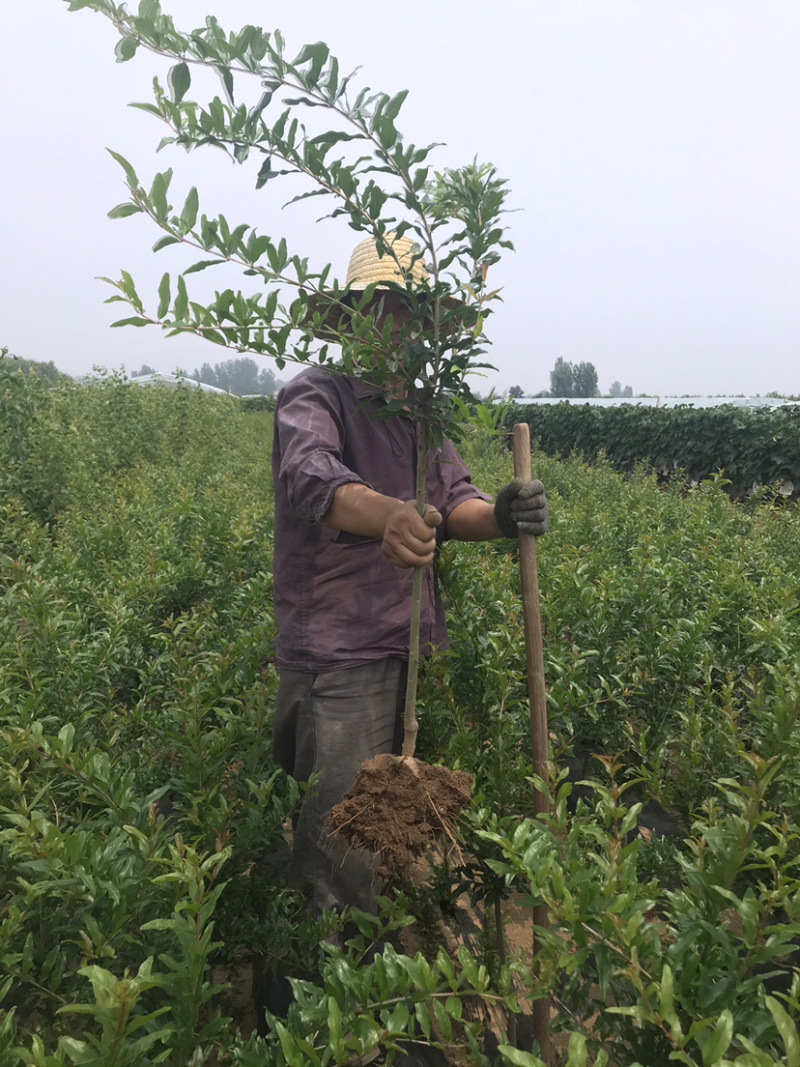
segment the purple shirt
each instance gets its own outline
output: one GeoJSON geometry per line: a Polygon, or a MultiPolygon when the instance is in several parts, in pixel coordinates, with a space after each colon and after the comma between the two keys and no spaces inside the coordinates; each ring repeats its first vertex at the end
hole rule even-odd
{"type": "MultiPolygon", "coordinates": [[[[408,658],[412,569],[397,568],[384,558],[379,540],[325,528],[318,523],[331,506],[335,489],[347,483],[360,483],[390,497],[406,500],[415,498],[416,425],[406,417],[372,418],[383,402],[371,386],[314,368],[302,372],[280,391],[276,404],[272,461],[275,492],[274,521],[274,609],[278,626],[277,663],[283,669],[318,672],[354,666],[385,657],[408,658]]],[[[469,498],[489,499],[472,485],[469,473],[451,443],[446,441],[441,453],[432,457],[426,480],[426,502],[435,505],[445,519],[454,508],[469,498]]],[[[447,637],[442,604],[435,598],[433,567],[424,570],[421,622],[421,648],[446,647],[447,637]]],[[[444,524],[436,532],[441,541],[444,524]]]]}

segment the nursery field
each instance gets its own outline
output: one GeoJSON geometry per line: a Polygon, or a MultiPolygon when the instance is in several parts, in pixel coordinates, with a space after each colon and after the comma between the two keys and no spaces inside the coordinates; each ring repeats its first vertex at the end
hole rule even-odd
{"type": "MultiPolygon", "coordinates": [[[[445,545],[437,565],[450,623],[451,650],[430,664],[419,684],[420,758],[474,774],[474,792],[457,847],[432,862],[428,878],[386,898],[382,917],[356,916],[361,933],[342,950],[323,940],[342,920],[313,924],[300,894],[285,885],[285,827],[300,792],[272,763],[269,727],[276,680],[271,592],[270,413],[243,413],[236,398],[137,386],[115,376],[49,387],[0,358],[0,1065],[315,1067],[356,1062],[358,1054],[380,1045],[389,1063],[539,1066],[528,1023],[531,1001],[551,998],[559,1063],[659,1066],[800,1065],[798,954],[800,950],[800,512],[767,487],[736,505],[717,478],[688,491],[676,479],[664,490],[642,469],[625,479],[603,464],[533,455],[533,471],[547,485],[552,529],[538,545],[553,778],[532,784],[519,572],[514,544],[445,545]],[[545,903],[551,916],[535,962],[502,937],[503,917],[545,903]],[[428,935],[437,924],[456,929],[466,906],[479,927],[467,950],[428,935]],[[225,979],[254,974],[247,1018],[225,979]],[[552,791],[552,817],[531,818],[533,785],[552,791]]],[[[511,460],[500,439],[474,429],[462,447],[476,483],[491,493],[510,478],[511,460]]]]}

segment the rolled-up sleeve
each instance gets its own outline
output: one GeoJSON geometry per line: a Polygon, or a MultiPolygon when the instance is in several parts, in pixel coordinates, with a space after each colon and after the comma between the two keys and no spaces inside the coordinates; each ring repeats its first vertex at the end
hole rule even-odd
{"type": "Polygon", "coordinates": [[[335,393],[321,386],[318,380],[301,376],[286,385],[279,395],[275,413],[274,445],[279,453],[278,478],[282,485],[291,508],[301,518],[308,521],[320,521],[330,508],[336,488],[349,483],[368,484],[342,462],[344,447],[345,430],[335,393]]]}
{"type": "Polygon", "coordinates": [[[478,499],[489,502],[491,497],[473,485],[470,473],[450,440],[445,440],[442,451],[435,462],[439,465],[439,480],[443,487],[443,500],[437,503],[444,520],[437,530],[437,539],[440,543],[448,539],[447,528],[447,518],[461,504],[470,499],[478,499]]]}

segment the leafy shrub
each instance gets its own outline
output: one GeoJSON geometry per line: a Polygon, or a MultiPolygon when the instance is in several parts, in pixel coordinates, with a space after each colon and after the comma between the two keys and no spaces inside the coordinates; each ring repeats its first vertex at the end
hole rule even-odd
{"type": "Polygon", "coordinates": [[[266,395],[262,396],[250,396],[242,398],[240,402],[242,410],[246,413],[260,411],[274,412],[275,408],[276,399],[275,395],[266,395]]]}
{"type": "Polygon", "coordinates": [[[608,780],[596,786],[594,818],[582,803],[575,818],[568,818],[566,802],[571,786],[562,786],[550,825],[525,821],[509,832],[492,813],[484,812],[478,833],[504,856],[491,862],[493,872],[528,892],[530,903],[545,901],[551,914],[552,929],[541,932],[540,980],[552,987],[560,1009],[555,1025],[573,1032],[595,1049],[598,1061],[658,1067],[670,1061],[696,1066],[790,1063],[796,1056],[799,973],[787,964],[787,955],[797,954],[800,937],[799,887],[790,858],[797,835],[768,800],[773,785],[782,775],[793,776],[792,765],[779,758],[766,762],[740,749],[742,780],[714,782],[716,795],[694,821],[684,858],[681,887],[667,891],[639,877],[638,862],[642,841],[628,838],[641,805],[626,805],[626,787],[617,782],[614,762],[607,760],[608,780]]]}
{"type": "MultiPolygon", "coordinates": [[[[366,918],[359,943],[318,956],[321,932],[306,916],[303,899],[281,881],[283,829],[298,792],[272,765],[268,740],[276,678],[272,668],[270,414],[244,414],[225,397],[137,387],[113,376],[43,391],[21,376],[8,389],[0,550],[0,733],[4,750],[0,791],[0,1060],[14,1064],[205,1062],[235,1055],[241,1063],[314,1063],[307,1048],[341,1036],[343,1056],[377,1041],[428,1040],[420,1012],[432,989],[454,1038],[476,1064],[487,1062],[474,1029],[460,1029],[460,997],[480,995],[513,1010],[512,982],[529,982],[486,935],[485,959],[425,964],[388,953],[361,967],[367,942],[383,927],[366,918]],[[261,1037],[241,1038],[214,992],[212,963],[232,960],[241,949],[296,978],[299,1005],[261,1037]]],[[[465,832],[472,859],[437,874],[436,893],[450,901],[465,889],[491,911],[511,892],[545,892],[554,917],[574,945],[567,968],[563,940],[545,955],[574,1036],[569,1061],[577,1067],[594,1041],[596,1062],[660,1062],[677,1050],[694,1062],[745,1055],[748,1040],[763,1048],[763,1062],[778,1063],[797,1014],[789,957],[798,916],[795,879],[800,793],[793,770],[799,756],[798,512],[765,496],[735,505],[718,483],[664,491],[641,468],[625,479],[609,467],[535,454],[532,469],[548,486],[552,528],[538,548],[551,733],[557,765],[575,748],[612,756],[618,795],[601,775],[573,814],[560,799],[552,828],[530,827],[530,746],[518,566],[514,544],[445,545],[438,567],[453,647],[429,666],[421,692],[421,755],[476,774],[476,803],[465,832]],[[684,831],[676,839],[633,839],[634,810],[650,798],[676,812],[684,831]],[[628,1015],[608,1011],[592,987],[604,984],[628,1015]],[[579,1020],[597,1008],[603,1021],[591,1032],[579,1020]],[[686,1041],[675,1045],[673,1011],[686,1041]]],[[[477,484],[493,491],[510,476],[510,458],[495,439],[475,430],[461,444],[477,484]]],[[[495,1054],[501,1063],[537,1064],[535,1050],[511,1048],[495,1054]]],[[[393,930],[409,920],[411,902],[395,901],[385,921],[393,930]]]]}
{"type": "Polygon", "coordinates": [[[606,407],[566,404],[514,406],[508,420],[528,422],[532,438],[544,452],[565,458],[575,451],[593,460],[601,451],[616,470],[631,474],[638,464],[647,463],[657,474],[669,476],[678,471],[697,483],[722,470],[730,481],[730,492],[737,497],[749,493],[754,487],[788,483],[789,493],[800,484],[800,406],[759,409],[749,409],[731,405],[699,409],[687,404],[667,409],[628,404],[606,407]]]}

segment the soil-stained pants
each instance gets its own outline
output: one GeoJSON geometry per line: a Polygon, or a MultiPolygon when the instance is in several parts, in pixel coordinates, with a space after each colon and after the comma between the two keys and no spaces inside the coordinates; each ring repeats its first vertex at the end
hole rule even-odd
{"type": "Polygon", "coordinates": [[[374,912],[374,894],[380,891],[373,878],[373,857],[365,850],[352,849],[328,835],[325,824],[327,814],[351,786],[364,759],[387,752],[401,753],[403,734],[402,724],[407,664],[397,659],[385,659],[350,668],[319,673],[281,671],[273,727],[273,752],[281,767],[300,782],[307,782],[312,774],[318,776],[318,783],[305,794],[295,825],[289,883],[298,888],[310,885],[313,889],[312,908],[318,918],[324,909],[339,909],[346,905],[374,912]]]}

